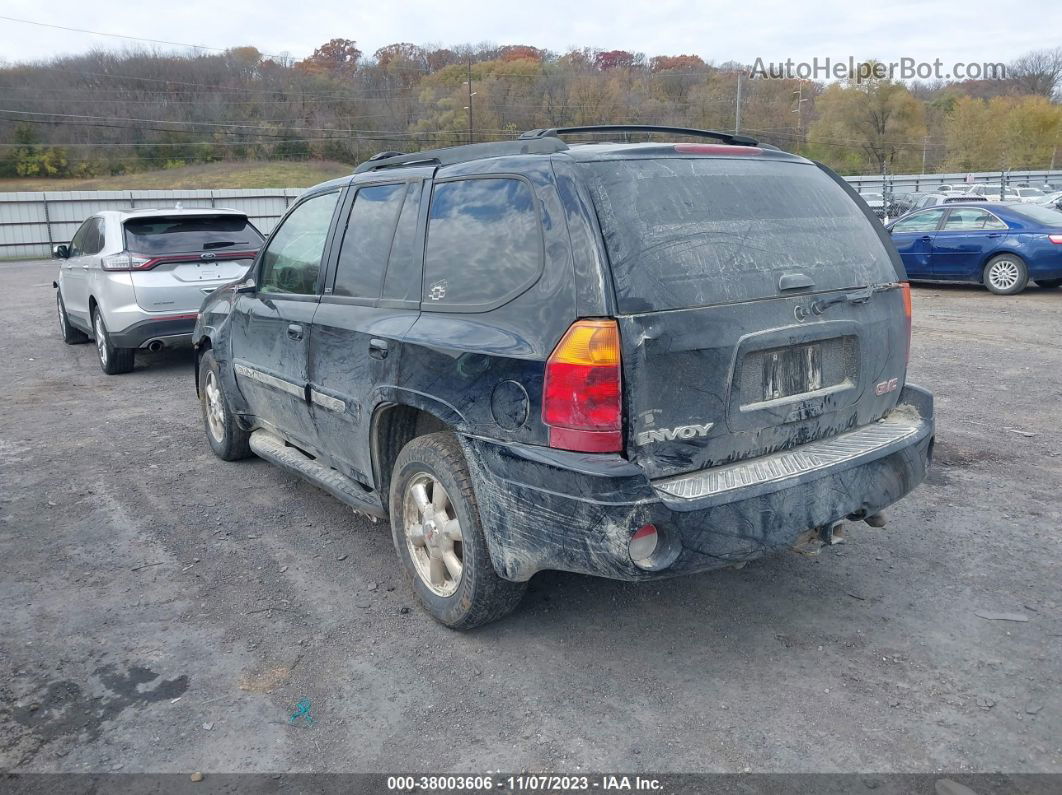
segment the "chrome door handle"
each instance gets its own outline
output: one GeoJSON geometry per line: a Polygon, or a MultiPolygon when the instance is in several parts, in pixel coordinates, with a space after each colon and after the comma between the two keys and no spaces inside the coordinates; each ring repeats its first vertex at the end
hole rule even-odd
{"type": "Polygon", "coordinates": [[[287,328],[287,334],[290,339],[298,341],[303,339],[304,334],[304,330],[302,326],[298,324],[290,324],[287,328]]]}

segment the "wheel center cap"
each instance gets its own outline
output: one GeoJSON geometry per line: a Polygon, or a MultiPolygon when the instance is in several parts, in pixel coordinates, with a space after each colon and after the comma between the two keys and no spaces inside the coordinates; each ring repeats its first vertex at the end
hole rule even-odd
{"type": "Polygon", "coordinates": [[[437,527],[434,520],[427,520],[424,524],[424,536],[428,543],[434,543],[437,532],[437,527]]]}

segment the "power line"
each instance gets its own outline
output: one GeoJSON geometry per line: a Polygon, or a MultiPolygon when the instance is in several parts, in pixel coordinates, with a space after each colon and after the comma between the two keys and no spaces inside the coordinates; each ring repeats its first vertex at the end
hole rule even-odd
{"type": "MultiPolygon", "coordinates": [[[[65,26],[32,20],[0,15],[0,20],[67,31],[128,40],[183,47],[194,49],[221,52],[225,52],[233,48],[223,48],[194,44],[126,35],[65,26]]],[[[273,55],[266,53],[261,53],[268,57],[286,59],[289,55],[273,55]]]]}
{"type": "MultiPolygon", "coordinates": [[[[418,132],[358,130],[353,140],[390,141],[416,141],[438,135],[459,135],[452,131],[422,131],[418,132]]],[[[98,127],[124,130],[160,132],[175,134],[202,132],[193,130],[182,130],[126,125],[118,125],[101,122],[69,122],[34,119],[10,119],[19,123],[51,125],[63,125],[81,127],[98,127]]],[[[341,141],[352,140],[344,136],[333,136],[321,138],[301,139],[285,134],[282,128],[268,128],[280,133],[280,135],[268,135],[264,133],[223,130],[218,132],[233,135],[254,136],[260,140],[233,141],[232,145],[252,145],[271,141],[282,142],[305,140],[330,141],[341,141]]],[[[503,129],[484,129],[480,131],[494,135],[512,137],[512,130],[503,129]]],[[[58,143],[52,144],[36,143],[32,146],[54,146],[61,147],[69,145],[58,143]]],[[[354,131],[319,128],[326,132],[349,133],[354,131]]],[[[313,128],[289,128],[290,133],[313,128]]],[[[175,145],[188,145],[188,142],[176,142],[175,145]]],[[[207,142],[214,144],[221,144],[225,142],[207,142]]],[[[168,142],[158,142],[159,146],[168,142]]]]}

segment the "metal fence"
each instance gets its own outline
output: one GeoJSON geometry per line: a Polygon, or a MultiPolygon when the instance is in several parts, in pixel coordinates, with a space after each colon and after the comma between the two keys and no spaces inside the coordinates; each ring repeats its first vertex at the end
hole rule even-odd
{"type": "Polygon", "coordinates": [[[0,193],[0,258],[49,258],[52,244],[69,241],[85,218],[99,211],[173,207],[179,204],[185,208],[211,207],[236,209],[247,213],[252,222],[264,233],[268,233],[303,188],[282,189],[154,190],[33,192],[0,193]]]}
{"type": "Polygon", "coordinates": [[[1042,170],[1038,171],[1023,171],[962,173],[906,174],[896,174],[844,177],[860,192],[884,193],[886,189],[896,192],[933,192],[942,185],[977,184],[988,184],[999,185],[1002,179],[1008,187],[1027,186],[1041,188],[1045,182],[1055,185],[1062,185],[1062,171],[1054,170],[1042,170]]]}
{"type": "MultiPolygon", "coordinates": [[[[172,207],[179,203],[185,207],[207,207],[230,208],[244,211],[263,233],[268,233],[290,204],[305,189],[299,188],[272,189],[162,190],[31,192],[0,193],[0,258],[45,258],[50,256],[51,246],[56,243],[68,242],[84,219],[98,211],[172,207]]],[[[943,184],[978,183],[999,184],[1003,176],[1000,172],[982,172],[971,174],[961,173],[846,177],[861,192],[931,191],[943,184]]],[[[1006,184],[1040,186],[1046,181],[1053,184],[1062,183],[1062,171],[1013,171],[1006,174],[1006,184]]]]}

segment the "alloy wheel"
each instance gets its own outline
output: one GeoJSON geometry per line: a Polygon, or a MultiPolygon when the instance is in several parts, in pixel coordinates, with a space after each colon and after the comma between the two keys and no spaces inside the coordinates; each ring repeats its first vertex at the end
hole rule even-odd
{"type": "Polygon", "coordinates": [[[216,442],[220,443],[224,442],[225,412],[223,398],[216,375],[213,371],[209,371],[206,376],[204,387],[206,402],[206,417],[209,431],[216,442]]]}
{"type": "Polygon", "coordinates": [[[95,321],[94,325],[96,346],[98,351],[99,359],[105,368],[108,362],[108,355],[104,329],[101,315],[98,311],[95,316],[95,321]]]}
{"type": "Polygon", "coordinates": [[[458,589],[463,573],[463,548],[461,527],[453,505],[442,483],[431,474],[423,472],[413,477],[407,486],[403,504],[403,518],[407,547],[419,578],[435,594],[445,597],[452,596],[458,589]]]}
{"type": "Polygon", "coordinates": [[[1005,259],[994,262],[989,270],[988,277],[992,286],[1001,291],[1005,291],[1013,288],[1018,281],[1020,272],[1017,264],[1013,260],[1005,259]]]}

